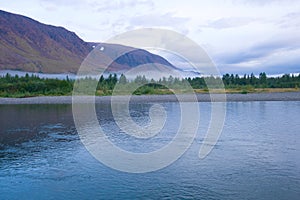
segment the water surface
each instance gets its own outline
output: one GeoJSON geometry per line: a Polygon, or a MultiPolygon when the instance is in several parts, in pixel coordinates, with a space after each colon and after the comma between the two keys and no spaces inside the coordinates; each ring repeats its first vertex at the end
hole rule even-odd
{"type": "MultiPolygon", "coordinates": [[[[200,103],[201,122],[197,135],[191,147],[181,158],[171,165],[158,171],[142,174],[132,174],[116,171],[105,166],[92,157],[82,144],[74,126],[71,110],[71,105],[0,105],[0,199],[131,199],[135,198],[156,199],[181,199],[185,198],[208,199],[298,199],[300,195],[300,125],[299,120],[300,102],[235,102],[227,103],[227,116],[222,134],[213,151],[203,160],[199,160],[198,152],[206,132],[210,117],[210,103],[200,103]]],[[[162,103],[167,112],[168,118],[163,132],[150,140],[136,140],[119,130],[112,118],[109,107],[105,104],[97,106],[98,118],[108,136],[115,144],[128,151],[147,152],[160,148],[171,141],[178,127],[178,122],[180,118],[179,103],[162,103]]],[[[134,120],[141,124],[146,124],[150,121],[148,114],[151,103],[138,103],[131,106],[131,114],[134,120]]]]}

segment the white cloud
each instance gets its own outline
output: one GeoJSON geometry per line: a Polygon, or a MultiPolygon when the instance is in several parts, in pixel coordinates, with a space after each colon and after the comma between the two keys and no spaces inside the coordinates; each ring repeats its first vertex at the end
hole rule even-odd
{"type": "Polygon", "coordinates": [[[145,27],[158,27],[163,28],[174,29],[183,34],[187,34],[188,32],[188,28],[186,27],[186,23],[187,23],[189,19],[188,18],[180,17],[175,17],[177,16],[173,14],[175,13],[162,13],[164,14],[156,13],[150,13],[152,14],[147,14],[135,16],[129,19],[129,24],[133,27],[140,27],[138,28],[145,27]]]}
{"type": "Polygon", "coordinates": [[[298,0],[283,0],[285,1],[281,0],[233,0],[233,3],[244,4],[248,5],[263,6],[268,6],[272,4],[282,4],[293,3],[297,3],[298,0]]]}
{"type": "Polygon", "coordinates": [[[120,0],[110,1],[112,0],[107,0],[103,2],[99,2],[94,1],[93,4],[93,5],[97,11],[101,12],[106,11],[116,11],[122,9],[135,8],[143,6],[151,7],[151,9],[154,5],[154,3],[150,0],[130,0],[124,1],[120,0]]]}
{"type": "Polygon", "coordinates": [[[201,28],[210,28],[221,29],[230,28],[234,28],[247,25],[252,22],[256,20],[257,19],[249,18],[243,18],[234,17],[230,18],[222,18],[215,20],[210,20],[206,23],[208,24],[200,25],[201,28]]]}
{"type": "Polygon", "coordinates": [[[300,11],[296,12],[289,13],[283,16],[282,19],[277,22],[278,25],[282,28],[294,28],[299,29],[300,27],[300,11]]]}

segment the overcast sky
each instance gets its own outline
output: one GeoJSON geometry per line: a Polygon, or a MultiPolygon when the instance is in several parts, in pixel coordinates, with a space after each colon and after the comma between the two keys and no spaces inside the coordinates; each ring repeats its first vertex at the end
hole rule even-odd
{"type": "Polygon", "coordinates": [[[43,23],[62,26],[74,32],[85,41],[102,42],[117,34],[133,29],[146,27],[167,28],[183,34],[195,41],[205,49],[219,68],[222,73],[226,72],[243,74],[252,72],[257,73],[265,70],[268,74],[300,73],[300,0],[216,0],[212,1],[204,0],[127,0],[122,1],[104,0],[1,0],[0,7],[3,10],[28,16],[43,23]]]}

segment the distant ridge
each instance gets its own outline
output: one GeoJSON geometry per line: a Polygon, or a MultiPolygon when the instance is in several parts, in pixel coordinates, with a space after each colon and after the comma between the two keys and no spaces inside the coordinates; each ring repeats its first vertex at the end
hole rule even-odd
{"type": "Polygon", "coordinates": [[[170,67],[170,70],[180,70],[174,66],[162,57],[151,53],[145,50],[114,44],[98,43],[92,43],[86,42],[81,39],[74,33],[62,27],[53,26],[44,24],[27,17],[20,15],[14,14],[0,10],[0,70],[15,70],[31,72],[48,73],[76,73],[80,65],[83,60],[95,46],[99,44],[112,51],[128,50],[132,51],[118,58],[115,63],[112,64],[110,68],[113,72],[119,72],[141,65],[149,63],[156,63],[165,65],[170,67]]]}

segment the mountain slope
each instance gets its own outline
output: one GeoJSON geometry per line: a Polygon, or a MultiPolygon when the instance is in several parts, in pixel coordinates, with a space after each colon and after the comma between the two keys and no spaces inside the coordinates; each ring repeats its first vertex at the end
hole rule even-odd
{"type": "Polygon", "coordinates": [[[103,49],[106,55],[123,55],[116,59],[108,69],[110,71],[120,71],[120,72],[134,68],[141,65],[148,64],[147,67],[151,67],[153,69],[158,66],[157,64],[163,65],[173,70],[179,70],[179,69],[175,67],[165,59],[162,57],[155,54],[153,54],[145,50],[116,44],[98,43],[99,47],[103,49]]]}
{"type": "Polygon", "coordinates": [[[53,73],[68,72],[75,72],[83,59],[89,52],[92,48],[89,44],[80,39],[76,34],[61,27],[57,27],[43,24],[29,18],[23,16],[17,15],[2,11],[0,11],[0,69],[11,69],[24,71],[41,72],[53,73]]]}
{"type": "MultiPolygon", "coordinates": [[[[58,27],[50,25],[43,24],[27,17],[6,12],[0,10],[0,70],[15,70],[32,72],[51,73],[76,73],[81,63],[84,59],[97,43],[89,43],[82,40],[73,32],[71,32],[62,27],[58,27]]],[[[161,57],[144,50],[115,44],[109,44],[101,43],[106,49],[117,52],[132,51],[120,57],[111,65],[110,69],[114,72],[123,71],[147,63],[156,63],[166,65],[173,69],[179,70],[162,57],[161,57]]]]}

